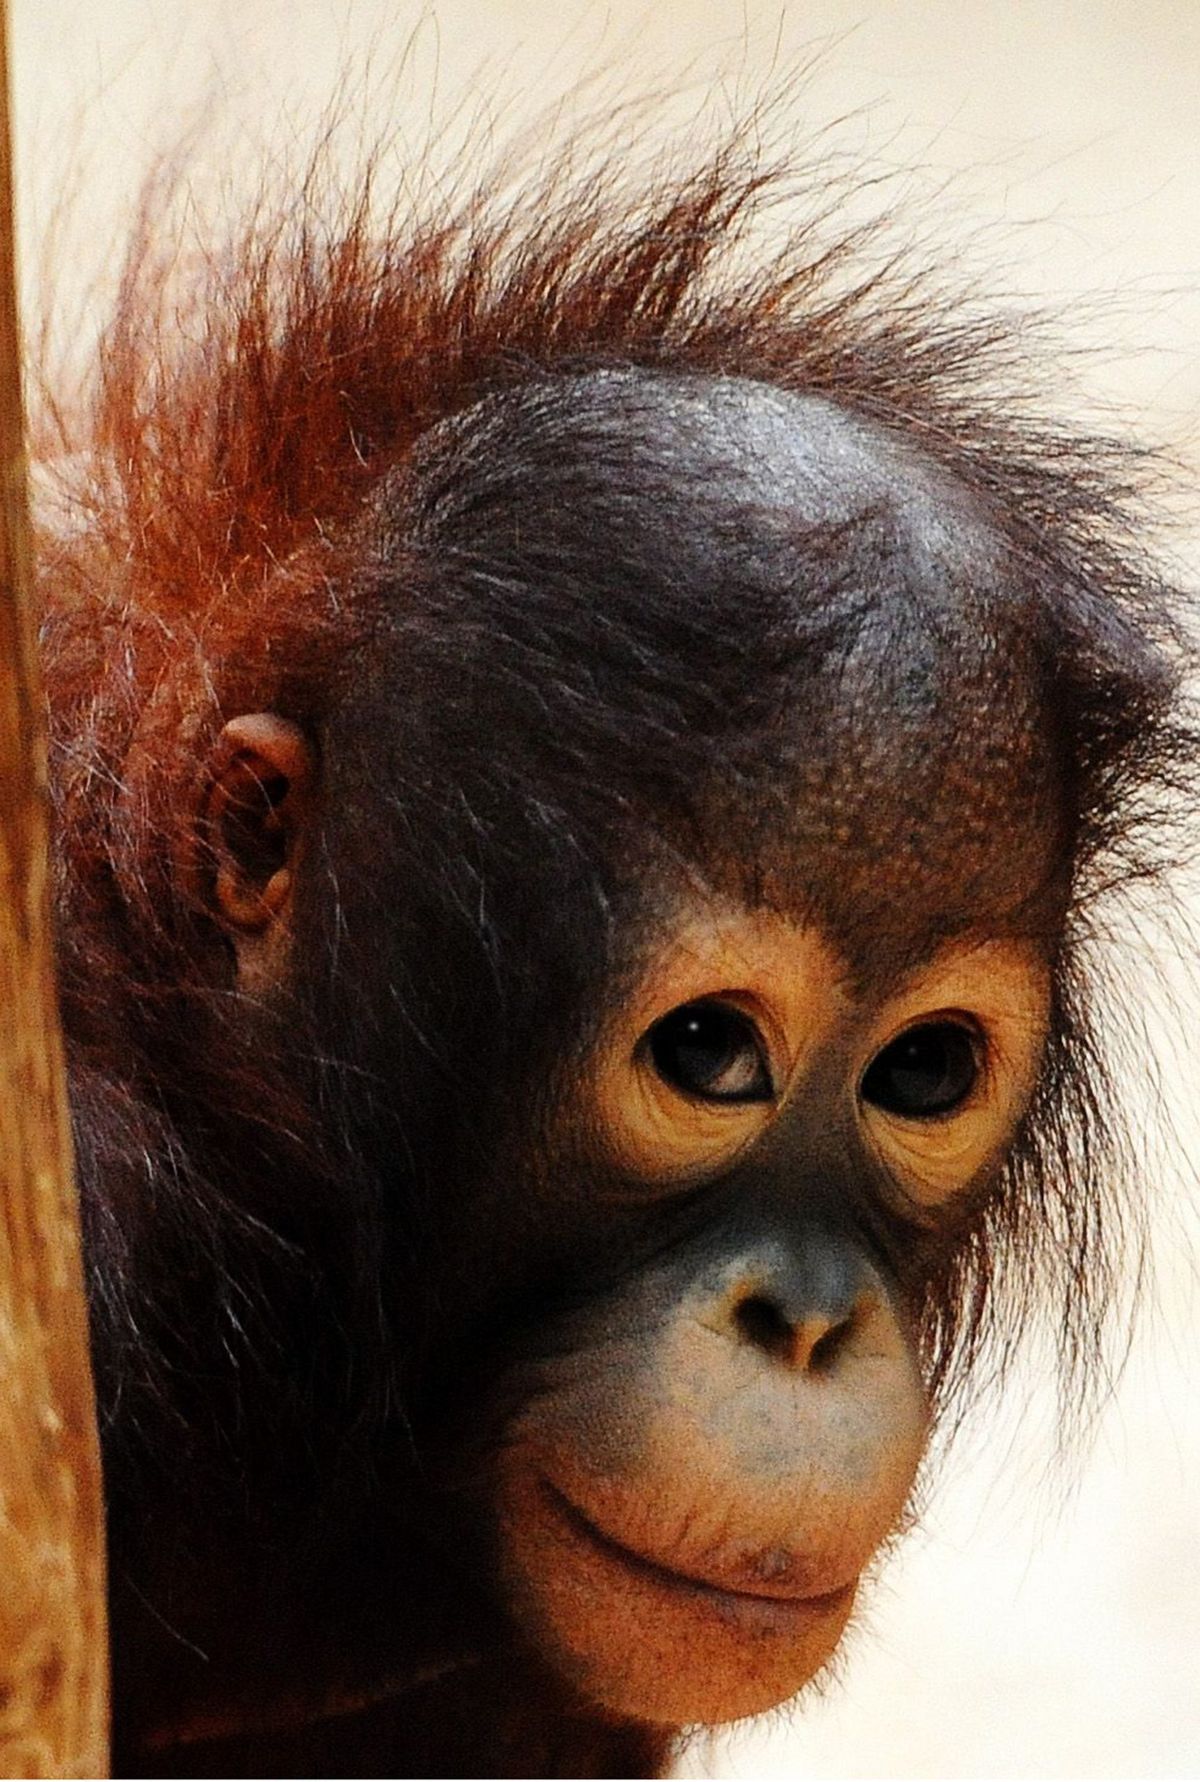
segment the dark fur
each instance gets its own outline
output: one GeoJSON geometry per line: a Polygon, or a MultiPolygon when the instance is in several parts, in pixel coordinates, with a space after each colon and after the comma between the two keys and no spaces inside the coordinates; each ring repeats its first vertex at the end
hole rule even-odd
{"type": "MultiPolygon", "coordinates": [[[[479,1391],[479,1346],[520,1325],[539,1284],[518,1266],[495,1297],[462,1282],[459,1259],[491,1244],[493,1227],[470,1231],[472,1195],[496,1155],[521,1157],[572,1034],[563,1013],[595,1006],[598,979],[620,969],[632,874],[651,848],[743,877],[773,837],[771,713],[854,631],[839,590],[878,544],[874,516],[803,541],[806,567],[826,591],[808,635],[781,635],[772,602],[702,597],[683,568],[696,536],[654,533],[660,493],[649,474],[595,496],[627,523],[635,561],[613,561],[571,526],[571,478],[597,485],[571,380],[600,369],[739,375],[822,396],[910,442],[985,514],[1026,603],[1018,631],[1051,733],[1070,911],[1059,949],[1056,1024],[1035,1106],[1001,1186],[927,1291],[921,1318],[930,1375],[948,1385],[997,1332],[1000,1349],[1044,1296],[1064,1355],[1090,1358],[1110,1286],[1113,1248],[1100,1223],[1119,1183],[1119,1143],[1094,1033],[1090,934],[1099,895],[1164,863],[1163,814],[1195,746],[1178,697],[1184,652],[1175,598],[1137,546],[1136,461],[1105,442],[1065,435],[1008,403],[1005,334],[895,276],[855,275],[853,249],[801,228],[747,266],[737,247],[779,184],[734,143],[690,175],[631,192],[613,169],[373,222],[369,185],[320,216],[311,195],[232,242],[180,297],[146,218],[77,434],[70,525],[43,540],[47,668],[53,708],[62,971],[112,1522],[117,1756],[146,1774],[140,1739],[267,1724],[263,1744],[196,1747],[196,1773],[399,1772],[627,1773],[664,1760],[660,1736],[603,1728],[521,1653],[422,1481],[422,1445],[435,1414],[479,1391]],[[295,719],[319,740],[333,815],[304,887],[302,980],[287,1008],[253,1006],[234,992],[227,947],[177,868],[208,746],[226,717],[266,708],[295,719]],[[489,522],[538,486],[551,492],[518,538],[489,522]],[[707,802],[715,759],[733,763],[737,795],[722,812],[707,802]],[[472,405],[520,390],[497,430],[472,405]],[[344,1710],[392,1690],[401,1700],[354,1720],[344,1710]],[[760,832],[723,829],[730,809],[753,812],[760,832]],[[277,1729],[334,1712],[322,1732],[277,1729]]],[[[718,495],[704,524],[737,532],[739,509],[718,495]]]]}

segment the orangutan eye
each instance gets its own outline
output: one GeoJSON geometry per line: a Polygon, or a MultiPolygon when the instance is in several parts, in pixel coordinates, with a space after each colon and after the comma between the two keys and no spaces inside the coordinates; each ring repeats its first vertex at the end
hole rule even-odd
{"type": "Polygon", "coordinates": [[[672,1088],[692,1098],[719,1103],[759,1102],[773,1100],[774,1090],[763,1043],[754,1022],[738,1009],[718,1001],[704,1000],[685,1003],[656,1022],[645,1038],[648,1055],[659,1077],[672,1088]]]}
{"type": "Polygon", "coordinates": [[[865,1072],[861,1085],[861,1099],[882,1110],[912,1120],[929,1119],[949,1113],[967,1099],[980,1074],[979,1040],[972,1030],[959,1021],[942,1020],[917,1025],[904,1031],[878,1053],[865,1072]]]}

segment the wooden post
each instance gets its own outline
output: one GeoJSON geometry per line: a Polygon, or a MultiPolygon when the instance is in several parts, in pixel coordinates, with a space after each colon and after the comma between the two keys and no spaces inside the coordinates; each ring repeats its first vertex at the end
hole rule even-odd
{"type": "Polygon", "coordinates": [[[93,1777],[107,1774],[107,1651],[101,1487],[71,1151],[50,934],[45,726],[31,589],[13,214],[7,4],[0,0],[0,1775],[7,1777],[93,1777]]]}

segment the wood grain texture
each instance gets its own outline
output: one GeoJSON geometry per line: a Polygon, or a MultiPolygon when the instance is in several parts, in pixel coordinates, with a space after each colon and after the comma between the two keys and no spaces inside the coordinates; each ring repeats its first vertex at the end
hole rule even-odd
{"type": "Polygon", "coordinates": [[[0,1131],[0,1774],[9,1777],[101,1776],[107,1769],[107,1652],[101,1488],[70,1138],[50,936],[45,725],[31,596],[14,240],[6,7],[0,15],[0,1131]]]}

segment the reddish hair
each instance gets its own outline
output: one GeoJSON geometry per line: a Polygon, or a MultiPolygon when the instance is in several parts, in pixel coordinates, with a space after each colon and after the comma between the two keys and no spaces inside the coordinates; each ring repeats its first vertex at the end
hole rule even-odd
{"type": "MultiPolygon", "coordinates": [[[[47,657],[54,723],[65,994],[75,1046],[103,1060],[121,1155],[166,1144],[152,1095],[136,1124],[134,1085],[155,1081],[145,1010],[169,1007],[197,1094],[283,1134],[304,1135],[305,1109],[281,1104],[279,1087],[224,1028],[220,1059],[177,1013],[206,983],[202,913],[178,869],[180,846],[194,824],[198,772],[220,723],[243,708],[272,706],[314,725],[336,692],[338,661],[370,624],[345,573],[351,532],[373,489],[438,421],[537,371],[636,365],[739,375],[826,397],[914,441],[979,498],[1017,559],[1061,589],[1058,617],[1078,673],[1081,839],[1075,920],[1078,931],[1092,887],[1155,869],[1151,826],[1193,743],[1174,706],[1181,643],[1174,598],[1136,544],[1138,459],[1109,441],[1063,434],[1006,396],[1012,333],[897,266],[871,266],[872,231],[832,232],[821,182],[759,161],[746,130],[689,170],[638,181],[613,157],[596,165],[570,150],[545,171],[515,182],[507,165],[465,193],[377,216],[378,167],[338,192],[320,159],[285,204],[259,203],[249,226],[184,266],[163,227],[171,207],[152,183],[87,400],[66,430],[70,524],[43,540],[47,657]],[[1136,664],[1103,647],[1114,616],[1146,645],[1136,664]],[[798,185],[813,198],[817,222],[783,227],[798,185]],[[761,253],[764,218],[780,225],[778,244],[761,253]]],[[[1101,1302],[1108,1282],[1097,1248],[1085,1190],[1060,1186],[1057,1204],[1044,1166],[1017,1157],[1027,1183],[1009,1202],[1012,1217],[1032,1194],[1052,1206],[1040,1239],[1101,1302]]],[[[1107,1156],[1107,1121],[1063,1058],[1082,1030],[1066,1021],[1037,1118],[1056,1170],[1080,1150],[1107,1156]],[[1072,1081],[1079,1091],[1068,1116],[1059,1104],[1072,1081]]],[[[968,1329],[979,1325],[989,1265],[983,1240],[965,1264],[968,1329]]]]}

